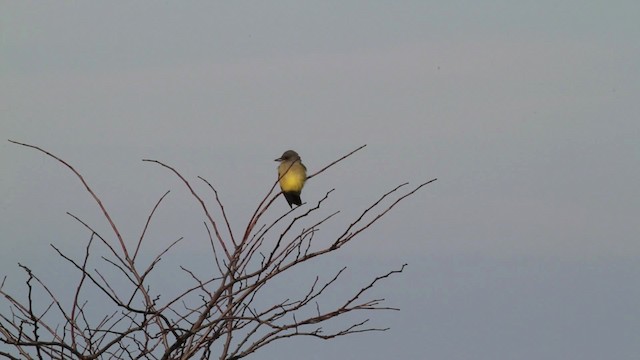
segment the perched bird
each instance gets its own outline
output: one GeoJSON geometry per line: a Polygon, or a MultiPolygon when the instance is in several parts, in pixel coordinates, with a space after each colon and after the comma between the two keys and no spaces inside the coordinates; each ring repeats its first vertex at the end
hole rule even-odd
{"type": "Polygon", "coordinates": [[[302,189],[307,178],[306,171],[306,167],[302,164],[301,159],[297,152],[292,150],[288,150],[283,153],[281,157],[274,160],[280,162],[278,169],[278,174],[279,182],[282,192],[291,208],[295,205],[301,205],[302,203],[300,196],[302,189]]]}

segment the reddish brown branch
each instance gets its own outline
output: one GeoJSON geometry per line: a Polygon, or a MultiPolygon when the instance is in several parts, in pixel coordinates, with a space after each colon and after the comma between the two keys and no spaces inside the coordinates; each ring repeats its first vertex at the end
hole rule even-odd
{"type": "Polygon", "coordinates": [[[211,183],[199,175],[198,178],[205,182],[214,193],[216,201],[219,207],[226,225],[229,236],[231,239],[234,245],[237,246],[236,240],[235,239],[224,207],[219,197],[218,192],[211,184],[211,183]]]}
{"type": "Polygon", "coordinates": [[[209,212],[208,208],[205,203],[203,199],[198,195],[192,187],[190,183],[176,170],[172,167],[161,162],[156,160],[146,159],[141,160],[147,162],[155,163],[172,171],[175,175],[179,177],[180,179],[189,190],[194,198],[198,201],[211,225],[213,226],[217,238],[219,243],[223,249],[229,260],[231,255],[218,229],[217,224],[212,217],[209,212]]]}
{"type": "Polygon", "coordinates": [[[32,145],[11,140],[7,140],[10,142],[19,145],[37,150],[60,162],[73,172],[79,179],[82,183],[85,188],[93,198],[101,210],[106,220],[107,220],[115,234],[118,240],[125,259],[130,260],[128,252],[126,246],[122,237],[119,231],[106,208],[105,208],[100,199],[91,188],[85,180],[83,176],[72,166],[68,163],[57,156],[39,147],[32,145]]]}
{"type": "MultiPolygon", "coordinates": [[[[154,162],[171,171],[181,180],[201,206],[206,217],[205,226],[213,254],[210,267],[199,274],[197,265],[169,264],[188,277],[175,294],[168,296],[162,292],[152,295],[150,289],[157,290],[153,281],[163,267],[157,266],[166,253],[179,244],[179,239],[160,251],[141,272],[136,261],[143,250],[142,245],[156,211],[168,192],[161,196],[149,213],[131,258],[117,228],[99,199],[77,171],[61,159],[38,147],[12,141],[16,144],[36,149],[57,160],[72,170],[97,203],[116,235],[121,248],[112,242],[113,246],[78,217],[71,215],[92,233],[81,260],[73,260],[52,245],[60,256],[71,263],[80,276],[75,288],[68,292],[74,300],[67,314],[52,289],[28,270],[27,301],[11,296],[3,290],[4,280],[0,284],[0,294],[9,305],[10,313],[0,313],[0,341],[10,345],[18,355],[0,351],[0,357],[13,358],[93,359],[102,358],[157,359],[219,358],[225,360],[243,358],[274,341],[300,336],[330,339],[350,334],[374,331],[387,331],[387,327],[371,327],[368,318],[355,320],[329,332],[322,328],[325,323],[349,313],[358,314],[379,310],[399,310],[384,303],[384,298],[367,299],[371,289],[384,279],[403,271],[406,265],[376,277],[360,288],[356,288],[339,304],[328,308],[325,302],[340,281],[346,266],[325,279],[319,275],[309,279],[308,287],[296,296],[281,295],[276,299],[263,297],[276,278],[313,259],[337,250],[369,228],[402,201],[436,179],[427,181],[402,194],[404,183],[382,195],[357,216],[338,237],[325,238],[326,234],[321,230],[339,211],[328,215],[318,210],[329,197],[330,191],[312,207],[291,210],[267,224],[258,225],[279,194],[274,194],[277,180],[260,203],[248,221],[242,238],[235,238],[225,208],[217,190],[205,178],[199,177],[212,190],[229,238],[224,238],[206,203],[185,177],[172,167],[155,160],[143,160],[154,162]],[[90,289],[105,295],[104,316],[91,313],[96,304],[81,300],[90,289]],[[101,258],[89,253],[104,243],[107,257],[101,257],[110,264],[106,273],[89,267],[92,260],[101,258]],[[65,322],[62,327],[48,321],[56,316],[65,322]],[[118,274],[118,284],[110,279],[113,273],[118,274]],[[298,216],[289,216],[294,210],[298,216]]],[[[308,176],[312,178],[362,149],[363,145],[308,176]]]]}
{"type": "Polygon", "coordinates": [[[170,191],[166,191],[159,199],[154,206],[145,223],[143,230],[139,239],[135,250],[134,253],[132,261],[134,262],[137,257],[140,247],[149,225],[154,214],[160,204],[164,198],[168,195],[170,191]]]}
{"type": "Polygon", "coordinates": [[[334,161],[318,171],[312,174],[307,176],[307,180],[310,179],[323,172],[334,165],[352,155],[356,152],[362,149],[368,145],[364,144],[349,153],[334,161]]]}

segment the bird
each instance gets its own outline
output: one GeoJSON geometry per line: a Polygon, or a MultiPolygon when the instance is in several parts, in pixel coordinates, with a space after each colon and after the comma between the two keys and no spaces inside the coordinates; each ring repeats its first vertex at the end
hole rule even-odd
{"type": "Polygon", "coordinates": [[[281,157],[274,160],[280,162],[278,169],[278,180],[283,194],[290,207],[293,208],[293,204],[300,206],[302,202],[300,195],[305,182],[307,178],[306,171],[306,167],[302,164],[301,159],[297,152],[293,150],[286,150],[281,157]]]}

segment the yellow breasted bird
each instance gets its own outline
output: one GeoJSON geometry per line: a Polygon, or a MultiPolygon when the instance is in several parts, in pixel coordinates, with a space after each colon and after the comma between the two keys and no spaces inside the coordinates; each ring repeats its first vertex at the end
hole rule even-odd
{"type": "Polygon", "coordinates": [[[280,162],[278,169],[279,182],[282,192],[291,208],[295,205],[301,205],[302,203],[300,196],[302,189],[307,178],[306,171],[306,167],[302,164],[301,159],[297,152],[292,150],[288,150],[283,153],[281,157],[274,160],[280,162]]]}

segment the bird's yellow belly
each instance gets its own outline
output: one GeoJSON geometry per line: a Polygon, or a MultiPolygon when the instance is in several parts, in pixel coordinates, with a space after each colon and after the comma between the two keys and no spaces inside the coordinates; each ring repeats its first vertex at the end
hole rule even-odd
{"type": "Polygon", "coordinates": [[[281,188],[284,191],[291,192],[289,191],[296,192],[300,192],[302,189],[305,181],[305,177],[298,174],[294,172],[289,173],[284,175],[280,182],[281,188]]]}

